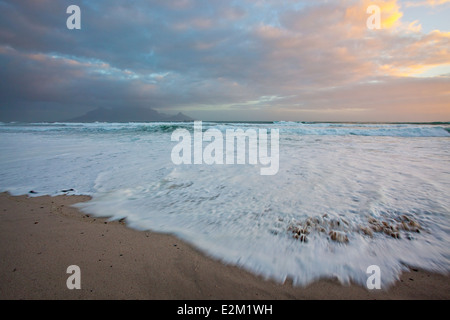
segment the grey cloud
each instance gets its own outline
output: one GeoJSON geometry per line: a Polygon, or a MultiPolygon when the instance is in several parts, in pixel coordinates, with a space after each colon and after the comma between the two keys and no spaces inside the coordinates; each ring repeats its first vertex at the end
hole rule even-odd
{"type": "MultiPolygon", "coordinates": [[[[7,119],[27,114],[27,119],[54,120],[75,116],[98,107],[117,107],[138,106],[197,115],[220,119],[250,119],[255,116],[292,119],[295,111],[299,120],[306,114],[306,110],[318,110],[309,114],[321,117],[324,110],[358,108],[358,96],[374,98],[363,84],[380,78],[380,64],[389,64],[392,68],[406,66],[416,62],[441,63],[448,56],[440,49],[448,45],[448,39],[441,35],[424,35],[419,39],[405,35],[385,33],[370,41],[363,37],[350,37],[344,15],[345,5],[352,2],[302,1],[295,2],[277,1],[211,1],[207,0],[147,1],[140,0],[130,1],[52,1],[0,0],[0,56],[1,76],[4,82],[0,88],[0,118],[7,119]],[[70,4],[78,4],[82,10],[82,30],[68,30],[65,23],[68,16],[65,11],[70,4]],[[430,45],[435,39],[439,45],[436,49],[430,45]],[[278,97],[274,100],[266,101],[268,96],[278,97]],[[405,48],[411,50],[403,54],[405,48]]],[[[400,101],[399,96],[407,93],[403,90],[395,91],[397,81],[395,77],[387,77],[375,87],[394,95],[391,101],[400,101]]],[[[425,79],[415,79],[415,84],[426,83],[425,79]]],[[[448,77],[441,81],[447,84],[448,77]]],[[[436,92],[427,86],[429,92],[436,92]]],[[[445,94],[437,89],[439,95],[445,94]]]]}

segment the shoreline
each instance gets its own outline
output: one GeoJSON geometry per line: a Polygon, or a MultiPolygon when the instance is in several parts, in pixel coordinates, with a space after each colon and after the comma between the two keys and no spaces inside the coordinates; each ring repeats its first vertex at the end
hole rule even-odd
{"type": "Polygon", "coordinates": [[[356,284],[344,285],[333,279],[321,279],[305,287],[294,286],[289,279],[283,284],[268,280],[235,266],[227,265],[205,255],[190,245],[171,235],[147,231],[138,231],[127,227],[124,221],[114,221],[87,215],[70,205],[89,200],[90,196],[67,195],[30,197],[26,195],[14,196],[0,192],[0,299],[137,299],[234,300],[349,299],[361,300],[382,299],[450,299],[450,276],[417,269],[403,273],[398,281],[386,290],[369,290],[356,284]],[[65,272],[70,265],[79,265],[81,272],[81,290],[69,290],[66,285],[67,278],[71,275],[65,272]]]}

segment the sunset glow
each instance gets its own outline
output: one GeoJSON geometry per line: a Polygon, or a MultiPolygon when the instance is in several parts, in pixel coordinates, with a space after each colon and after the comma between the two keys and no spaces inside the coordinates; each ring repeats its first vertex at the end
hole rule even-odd
{"type": "Polygon", "coordinates": [[[7,121],[30,119],[34,121],[58,120],[82,114],[97,107],[122,108],[131,105],[151,108],[168,113],[184,112],[197,119],[210,120],[282,120],[287,119],[313,121],[448,121],[450,117],[449,75],[450,55],[449,1],[364,0],[306,1],[245,0],[237,2],[181,0],[177,1],[135,1],[131,3],[120,1],[81,1],[82,30],[67,30],[66,25],[68,1],[24,1],[0,1],[0,61],[5,84],[1,86],[1,103],[0,120],[7,121]],[[366,10],[371,4],[380,7],[381,29],[370,30],[365,22],[370,18],[366,10]],[[269,101],[263,97],[278,97],[269,101]]]}

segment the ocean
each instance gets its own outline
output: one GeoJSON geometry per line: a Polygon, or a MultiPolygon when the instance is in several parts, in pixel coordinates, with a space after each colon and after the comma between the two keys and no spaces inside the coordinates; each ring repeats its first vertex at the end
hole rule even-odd
{"type": "Polygon", "coordinates": [[[170,138],[177,128],[193,132],[193,123],[0,123],[0,192],[7,191],[14,195],[26,194],[30,196],[72,194],[91,195],[93,200],[77,205],[83,212],[115,220],[125,218],[128,227],[172,234],[194,246],[205,254],[228,264],[236,265],[265,278],[281,282],[289,279],[296,285],[306,285],[320,278],[336,278],[343,283],[366,284],[368,267],[374,265],[380,267],[382,286],[387,287],[396,281],[401,273],[411,267],[446,273],[450,272],[450,123],[421,124],[264,122],[203,122],[203,130],[214,129],[224,133],[228,130],[279,130],[278,170],[273,175],[261,175],[262,163],[226,164],[175,164],[170,156],[177,143],[170,138]]]}

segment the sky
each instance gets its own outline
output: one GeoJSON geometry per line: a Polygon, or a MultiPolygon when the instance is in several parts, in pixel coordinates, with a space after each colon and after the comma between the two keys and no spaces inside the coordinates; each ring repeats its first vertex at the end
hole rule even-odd
{"type": "Polygon", "coordinates": [[[410,122],[450,121],[450,0],[318,0],[308,1],[270,0],[68,0],[0,0],[0,121],[59,121],[81,115],[98,107],[113,108],[142,107],[154,109],[167,114],[183,113],[197,120],[246,121],[329,121],[410,122]],[[68,29],[66,23],[71,14],[66,12],[69,5],[78,5],[81,12],[80,29],[68,29]],[[372,13],[366,11],[371,4],[380,7],[380,29],[367,28],[372,13]]]}

